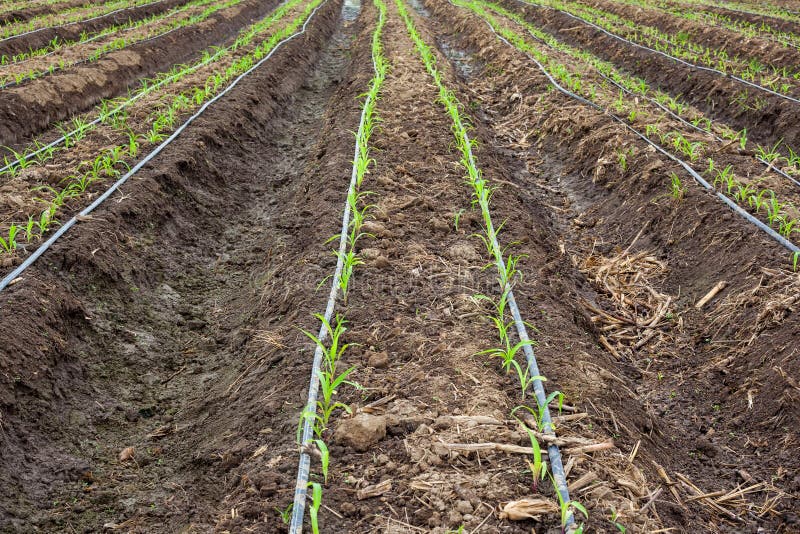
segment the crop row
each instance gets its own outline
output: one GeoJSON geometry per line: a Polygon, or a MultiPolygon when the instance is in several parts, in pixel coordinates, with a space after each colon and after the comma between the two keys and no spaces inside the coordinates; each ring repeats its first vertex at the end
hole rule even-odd
{"type": "Polygon", "coordinates": [[[129,8],[158,3],[164,0],[111,0],[99,5],[79,6],[57,13],[43,14],[26,21],[3,26],[0,32],[0,41],[18,37],[53,25],[60,26],[78,22],[83,22],[129,8]]]}
{"type": "Polygon", "coordinates": [[[800,71],[793,71],[787,66],[770,66],[763,63],[757,58],[747,58],[743,60],[730,56],[727,51],[695,44],[690,41],[688,36],[675,36],[661,32],[658,28],[641,25],[634,21],[581,4],[559,0],[524,0],[524,3],[557,9],[631,41],[690,64],[720,74],[788,100],[797,101],[791,95],[797,90],[797,83],[800,78],[800,71]]]}
{"type": "Polygon", "coordinates": [[[800,23],[800,13],[789,9],[776,3],[761,3],[757,4],[753,3],[728,2],[728,1],[721,2],[713,0],[681,0],[680,4],[689,9],[696,9],[700,10],[712,7],[720,8],[728,11],[751,15],[771,17],[797,23],[800,23]]]}
{"type": "MultiPolygon", "coordinates": [[[[0,77],[0,89],[2,89],[39,78],[78,65],[92,63],[108,53],[126,48],[133,45],[162,37],[174,31],[200,23],[219,11],[239,4],[244,0],[227,0],[210,6],[198,13],[185,18],[176,19],[165,25],[161,26],[153,23],[169,16],[185,13],[195,8],[203,6],[219,0],[196,0],[178,8],[166,16],[156,16],[134,22],[129,22],[116,28],[116,31],[124,30],[129,31],[146,28],[141,34],[130,37],[119,37],[98,46],[92,50],[86,50],[86,57],[69,60],[62,59],[39,68],[26,66],[17,69],[17,72],[0,77]]],[[[58,42],[58,51],[70,45],[58,42]]],[[[88,39],[82,42],[87,43],[94,39],[88,39]]]]}
{"type": "MultiPolygon", "coordinates": [[[[105,148],[88,161],[82,161],[61,180],[58,188],[48,185],[35,186],[30,193],[45,205],[44,209],[28,216],[23,222],[11,224],[4,240],[0,245],[7,254],[13,254],[17,247],[18,236],[23,236],[28,243],[36,242],[57,222],[55,216],[68,202],[80,198],[92,185],[119,175],[139,154],[144,146],[162,142],[175,127],[182,115],[190,112],[212,99],[233,80],[267,55],[282,40],[298,29],[322,0],[314,0],[306,5],[302,12],[280,29],[273,31],[273,27],[302,4],[304,0],[291,0],[278,8],[269,16],[243,31],[234,43],[228,47],[206,51],[198,62],[191,66],[178,66],[153,81],[144,81],[138,93],[122,99],[102,101],[95,120],[74,119],[59,140],[32,150],[6,165],[2,172],[13,175],[33,165],[41,165],[60,151],[74,149],[95,129],[104,126],[105,130],[97,133],[99,138],[106,138],[105,148]],[[129,124],[128,108],[135,102],[159,89],[168,89],[174,87],[171,95],[169,91],[152,95],[161,103],[142,120],[129,124]],[[237,57],[233,57],[234,52],[247,46],[261,33],[268,33],[263,40],[237,57]],[[194,73],[196,80],[187,88],[176,83],[187,78],[194,73]],[[107,139],[118,139],[118,143],[108,148],[107,139]]],[[[144,109],[153,109],[149,103],[144,109]]]]}
{"type": "MultiPolygon", "coordinates": [[[[586,70],[565,65],[527,41],[522,35],[503,24],[491,13],[490,9],[527,28],[532,29],[520,17],[498,6],[478,0],[454,0],[455,4],[469,9],[486,21],[493,31],[513,46],[538,62],[543,70],[571,91],[629,127],[644,139],[665,152],[673,150],[693,164],[699,163],[707,148],[704,143],[692,140],[679,131],[671,130],[665,131],[655,122],[648,122],[647,116],[637,110],[636,100],[608,95],[601,86],[585,82],[581,74],[586,70]],[[637,123],[644,126],[644,132],[634,129],[637,123]]],[[[780,201],[774,191],[760,188],[752,181],[737,178],[731,166],[720,167],[708,152],[705,159],[706,163],[704,172],[709,182],[741,206],[765,217],[766,221],[783,237],[789,239],[796,233],[800,233],[800,221],[797,217],[798,210],[794,205],[780,201]]],[[[678,200],[682,199],[684,188],[679,177],[674,174],[670,176],[670,194],[678,200]]],[[[626,171],[631,154],[621,149],[617,154],[617,161],[622,171],[626,171]]]]}
{"type": "MultiPolygon", "coordinates": [[[[73,0],[21,0],[4,3],[2,11],[0,9],[0,17],[2,17],[22,11],[71,2],[73,0]]],[[[10,24],[17,21],[13,18],[3,23],[0,23],[0,26],[10,24]]],[[[88,4],[88,0],[83,2],[84,6],[88,4]]]]}
{"type": "MultiPolygon", "coordinates": [[[[574,515],[576,510],[589,517],[584,505],[570,499],[558,448],[552,445],[549,448],[550,474],[543,460],[542,449],[534,431],[526,426],[515,414],[519,410],[529,411],[537,425],[536,431],[554,437],[555,428],[551,420],[548,405],[557,398],[563,399],[561,393],[556,391],[546,395],[544,387],[545,376],[540,375],[532,349],[534,343],[528,336],[526,327],[516,303],[512,287],[518,276],[517,266],[522,256],[506,253],[508,246],[502,247],[499,242],[499,228],[495,226],[491,216],[490,203],[493,190],[491,184],[483,177],[472,151],[474,144],[469,137],[467,123],[460,113],[463,107],[455,95],[445,84],[441,73],[437,68],[435,53],[420,35],[402,0],[394,0],[426,69],[438,90],[440,102],[451,119],[456,146],[461,155],[460,162],[467,174],[466,179],[472,189],[473,204],[479,207],[483,221],[483,234],[479,234],[496,269],[500,295],[496,298],[484,295],[478,297],[491,303],[492,314],[489,318],[498,333],[500,346],[481,352],[501,359],[501,368],[507,373],[513,372],[519,379],[523,402],[528,389],[533,388],[536,406],[532,407],[523,404],[514,409],[511,414],[528,433],[531,443],[531,451],[534,461],[531,465],[534,488],[549,475],[560,505],[562,530],[574,526],[574,515]],[[526,359],[521,365],[517,358],[521,350],[526,359]],[[511,319],[506,316],[510,311],[511,319]],[[517,340],[513,340],[515,331],[517,340]]],[[[582,525],[571,531],[577,533],[584,531],[582,525]]]]}
{"type": "Polygon", "coordinates": [[[652,2],[645,0],[615,0],[615,2],[648,9],[654,8],[678,18],[690,21],[695,21],[715,26],[736,32],[748,38],[762,37],[788,47],[800,47],[800,35],[790,32],[780,30],[765,23],[758,24],[745,20],[734,19],[725,15],[700,9],[686,9],[687,6],[676,5],[667,0],[659,0],[652,2]]]}
{"type": "MultiPolygon", "coordinates": [[[[484,7],[489,9],[525,28],[530,36],[553,50],[563,53],[580,63],[585,63],[601,77],[621,91],[616,98],[614,106],[620,113],[626,105],[634,106],[627,114],[631,123],[644,117],[636,108],[636,100],[643,99],[691,129],[714,136],[717,141],[726,143],[732,141],[747,145],[747,130],[736,132],[726,125],[717,124],[691,107],[679,97],[673,97],[656,87],[650,86],[644,79],[628,74],[610,62],[602,60],[587,50],[577,49],[562,42],[552,35],[528,23],[523,17],[496,4],[484,3],[484,7]],[[634,97],[634,101],[628,103],[622,93],[634,97]]],[[[789,172],[800,172],[800,160],[788,146],[790,156],[784,158],[774,149],[757,146],[753,148],[756,159],[784,177],[788,176],[777,167],[781,160],[785,161],[789,172]]],[[[563,77],[567,85],[579,92],[583,83],[579,71],[569,78],[563,77]]],[[[594,99],[598,90],[597,86],[588,84],[588,95],[594,99]]],[[[560,72],[568,69],[569,65],[556,64],[552,67],[560,72]]],[[[609,90],[607,86],[601,84],[600,89],[609,90]]]]}
{"type": "Polygon", "coordinates": [[[158,13],[146,18],[137,20],[129,19],[125,22],[108,26],[97,31],[91,32],[85,30],[75,39],[62,39],[57,36],[44,46],[11,55],[0,55],[0,66],[11,65],[49,56],[54,54],[63,49],[90,43],[117,33],[134,30],[146,25],[154,23],[181,14],[186,10],[199,5],[205,5],[216,0],[194,0],[188,3],[178,6],[164,13],[158,13]]]}
{"type": "MultiPolygon", "coordinates": [[[[322,504],[323,490],[322,484],[328,481],[329,451],[326,442],[331,417],[336,409],[341,409],[349,413],[351,409],[345,404],[334,400],[334,393],[346,383],[355,366],[341,371],[339,364],[349,345],[342,341],[346,320],[343,315],[337,313],[334,325],[332,319],[337,300],[340,294],[345,307],[354,267],[363,263],[356,253],[357,242],[365,235],[362,228],[371,206],[363,200],[368,193],[360,189],[372,163],[369,141],[377,122],[376,109],[380,92],[388,70],[388,64],[383,53],[382,34],[386,18],[386,6],[382,0],[373,0],[378,12],[378,21],[372,35],[371,50],[374,74],[369,83],[357,131],[352,172],[345,205],[340,235],[331,237],[328,241],[338,240],[338,248],[334,251],[337,261],[325,314],[315,315],[322,323],[318,335],[303,331],[315,344],[308,403],[300,416],[298,428],[298,443],[302,447],[295,498],[291,508],[291,533],[302,530],[307,489],[312,488],[312,501],[308,511],[314,534],[319,532],[318,512],[322,504]],[[310,456],[306,450],[315,445],[321,458],[322,483],[310,480],[310,456]]],[[[289,520],[289,509],[283,515],[289,520]]]]}

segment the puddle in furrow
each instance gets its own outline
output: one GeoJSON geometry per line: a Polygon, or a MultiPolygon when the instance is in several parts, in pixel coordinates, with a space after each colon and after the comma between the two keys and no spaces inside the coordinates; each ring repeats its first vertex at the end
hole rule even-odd
{"type": "Polygon", "coordinates": [[[472,54],[454,46],[451,42],[444,38],[437,38],[438,47],[453,65],[459,77],[466,79],[472,78],[480,69],[479,63],[473,59],[472,54]]]}
{"type": "Polygon", "coordinates": [[[342,9],[342,18],[346,21],[352,21],[357,18],[361,11],[361,0],[345,0],[342,9]]]}
{"type": "Polygon", "coordinates": [[[430,18],[430,13],[422,3],[420,0],[408,0],[413,9],[420,15],[425,18],[430,18]]]}

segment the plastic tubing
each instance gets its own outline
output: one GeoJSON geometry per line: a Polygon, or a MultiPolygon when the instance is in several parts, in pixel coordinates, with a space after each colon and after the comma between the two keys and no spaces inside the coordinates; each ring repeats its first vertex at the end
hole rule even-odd
{"type": "Polygon", "coordinates": [[[71,25],[89,22],[104,17],[108,16],[130,9],[142,7],[146,7],[165,2],[167,0],[156,0],[156,1],[144,4],[129,6],[119,9],[87,19],[70,22],[60,25],[45,27],[36,29],[26,32],[0,39],[0,43],[46,30],[62,28],[71,25]]]}
{"type": "Polygon", "coordinates": [[[152,160],[184,131],[190,124],[204,113],[207,108],[224,96],[237,85],[240,81],[265,62],[286,43],[305,33],[307,27],[316,12],[328,2],[325,0],[312,11],[300,30],[280,42],[271,50],[269,54],[260,60],[252,67],[240,75],[220,93],[206,103],[155,149],[132,168],[91,204],[77,215],[73,217],[62,226],[17,268],[0,281],[0,293],[4,290],[29,267],[61,237],[82,218],[87,216],[103,203],[132,176],[152,160]]]}
{"type": "Polygon", "coordinates": [[[782,94],[734,75],[725,73],[716,69],[694,64],[668,54],[631,41],[608,31],[598,25],[578,16],[566,11],[539,4],[525,0],[516,0],[523,4],[549,8],[562,13],[570,17],[586,24],[614,38],[634,46],[663,56],[674,61],[695,69],[706,71],[735,80],[739,82],[789,101],[800,104],[800,100],[787,95],[782,94]]]}
{"type": "MultiPolygon", "coordinates": [[[[305,448],[311,443],[313,436],[312,418],[304,416],[300,456],[291,521],[289,527],[289,534],[302,534],[311,458],[305,448]]],[[[339,289],[339,282],[343,268],[344,256],[346,249],[351,207],[349,202],[345,202],[345,206],[342,222],[336,268],[333,276],[324,316],[326,321],[329,325],[332,318],[339,289]]],[[[323,354],[321,345],[317,344],[315,349],[308,392],[308,397],[304,413],[315,412],[319,387],[319,371],[321,366],[323,354]]],[[[361,134],[364,128],[366,113],[371,96],[369,93],[362,109],[354,151],[354,160],[348,191],[348,199],[356,189],[357,173],[356,163],[359,155],[361,134]]],[[[320,328],[318,336],[319,342],[324,342],[328,334],[324,322],[320,328]]],[[[373,56],[373,65],[374,73],[379,72],[373,56]]]]}
{"type": "MultiPolygon", "coordinates": [[[[717,191],[689,165],[679,158],[668,152],[641,133],[627,124],[624,120],[591,101],[564,88],[553,78],[541,63],[529,54],[521,52],[533,61],[558,91],[588,106],[607,115],[622,125],[631,132],[653,147],[660,153],[682,166],[701,186],[713,193],[736,213],[766,233],[767,235],[793,253],[800,253],[800,248],[781,235],[772,228],[742,208],[732,200],[723,194],[717,191]]],[[[516,49],[513,44],[497,33],[489,22],[484,20],[491,31],[501,40],[511,47],[516,49]]]]}

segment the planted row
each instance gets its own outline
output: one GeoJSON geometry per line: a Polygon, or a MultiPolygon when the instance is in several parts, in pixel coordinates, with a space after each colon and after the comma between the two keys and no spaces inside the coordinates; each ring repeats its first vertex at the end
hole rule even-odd
{"type": "Polygon", "coordinates": [[[0,55],[0,66],[9,66],[39,58],[47,57],[53,55],[60,50],[90,43],[118,33],[134,30],[181,14],[195,7],[209,4],[218,0],[193,0],[185,4],[176,7],[164,13],[158,13],[146,18],[135,20],[129,19],[125,22],[108,26],[94,32],[83,30],[77,39],[64,39],[56,36],[44,46],[11,55],[0,55]]]}
{"type": "MultiPolygon", "coordinates": [[[[731,57],[727,51],[695,44],[691,42],[687,36],[673,36],[662,32],[654,27],[641,25],[635,22],[604,11],[581,4],[564,2],[560,0],[524,0],[525,3],[553,8],[567,13],[598,26],[610,32],[619,34],[626,39],[691,64],[714,70],[724,75],[747,82],[779,96],[788,97],[796,91],[797,83],[800,78],[800,71],[795,71],[786,66],[773,66],[764,64],[757,58],[747,58],[731,57]]],[[[757,97],[756,110],[760,109],[766,102],[759,105],[757,97]]]]}
{"type": "MultiPolygon", "coordinates": [[[[280,42],[296,32],[322,0],[312,0],[298,16],[257,45],[252,51],[206,77],[204,82],[197,85],[194,92],[180,92],[142,124],[130,125],[122,103],[114,107],[112,102],[105,100],[99,109],[99,116],[95,124],[77,120],[72,123],[73,129],[62,138],[64,149],[72,148],[86,137],[88,133],[100,124],[107,126],[120,142],[114,146],[103,150],[92,161],[80,163],[73,173],[62,180],[59,188],[48,186],[34,187],[32,194],[42,195],[36,199],[45,204],[45,210],[29,215],[24,223],[12,223],[0,247],[6,254],[13,254],[17,248],[20,230],[25,229],[24,236],[27,242],[38,241],[56,222],[55,214],[71,200],[81,197],[91,185],[106,179],[119,176],[139,154],[142,145],[159,142],[166,137],[166,132],[174,129],[181,115],[198,108],[217,94],[230,82],[267,55],[280,42]]],[[[251,39],[258,33],[265,31],[278,22],[302,0],[292,0],[277,10],[269,17],[258,24],[259,32],[246,34],[251,39]]],[[[16,159],[25,167],[12,166],[12,173],[35,163],[42,163],[53,156],[56,147],[42,148],[33,160],[26,158],[16,159]]],[[[173,81],[188,74],[179,72],[148,88],[152,91],[168,80],[173,81]]]]}
{"type": "MultiPolygon", "coordinates": [[[[706,148],[704,143],[691,140],[679,131],[662,132],[656,123],[646,124],[644,132],[634,129],[636,120],[643,119],[641,114],[634,115],[635,103],[622,98],[610,100],[597,86],[584,84],[580,74],[572,72],[568,68],[529,43],[518,33],[502,24],[483,7],[483,1],[456,0],[456,4],[469,8],[484,19],[496,33],[517,49],[535,59],[552,76],[572,92],[579,95],[621,122],[628,124],[631,129],[655,145],[665,150],[672,148],[691,163],[699,162],[706,148]],[[628,105],[634,108],[624,115],[628,105]]],[[[709,182],[744,208],[765,216],[767,223],[789,240],[800,231],[797,206],[779,200],[774,190],[760,188],[753,183],[736,179],[731,166],[720,169],[709,153],[707,158],[708,166],[706,172],[709,182]],[[724,179],[718,177],[723,173],[724,179]]],[[[671,177],[670,187],[672,195],[679,199],[683,194],[683,186],[676,175],[671,177]]],[[[629,155],[627,151],[619,151],[617,155],[622,172],[627,170],[629,155]]],[[[739,143],[746,144],[746,136],[739,136],[739,143]]]]}
{"type": "MultiPolygon", "coordinates": [[[[362,109],[361,119],[356,135],[355,159],[343,217],[343,234],[331,237],[329,241],[339,240],[339,248],[333,252],[337,257],[337,266],[331,289],[331,298],[326,315],[331,316],[339,294],[346,305],[354,267],[363,263],[357,256],[356,244],[363,235],[362,227],[370,207],[363,199],[370,193],[361,190],[362,183],[374,161],[371,157],[369,141],[377,121],[375,112],[381,89],[388,71],[388,64],[383,53],[382,34],[386,18],[386,6],[382,0],[373,0],[378,12],[378,21],[372,36],[371,47],[374,75],[370,81],[362,109]]],[[[313,532],[319,533],[319,510],[322,504],[323,492],[322,484],[327,482],[330,457],[326,441],[331,417],[337,408],[351,413],[349,406],[333,399],[336,390],[346,383],[355,366],[342,371],[338,365],[349,345],[342,341],[346,321],[342,315],[337,314],[335,324],[331,324],[328,316],[316,314],[322,325],[319,336],[303,331],[315,344],[315,362],[318,354],[321,362],[316,372],[320,390],[316,403],[306,406],[299,420],[297,436],[298,444],[304,448],[315,445],[320,453],[322,481],[298,480],[301,485],[304,481],[312,490],[312,501],[308,509],[313,532]]],[[[292,520],[294,526],[302,525],[305,494],[301,494],[293,504],[296,508],[282,512],[285,521],[292,520]]],[[[298,478],[303,479],[303,466],[298,478]]]]}
{"type": "MultiPolygon", "coordinates": [[[[512,287],[517,275],[517,265],[521,256],[506,255],[498,240],[498,229],[494,226],[489,207],[492,189],[478,167],[472,153],[473,141],[469,138],[467,124],[460,111],[462,106],[452,91],[447,88],[437,67],[435,54],[419,33],[402,0],[394,1],[427,71],[432,78],[439,92],[439,101],[451,119],[456,145],[461,155],[460,162],[467,174],[467,182],[472,188],[473,202],[480,210],[484,225],[483,234],[479,235],[495,265],[501,292],[497,299],[483,295],[478,298],[492,302],[494,313],[490,318],[500,337],[500,346],[483,352],[501,358],[503,370],[507,373],[514,370],[520,382],[522,399],[531,387],[540,388],[535,397],[537,406],[520,405],[511,412],[512,417],[519,410],[529,411],[535,418],[539,432],[552,434],[555,428],[549,418],[548,406],[556,397],[563,398],[559,392],[554,392],[545,398],[542,384],[545,380],[544,376],[530,374],[530,362],[520,364],[516,356],[520,350],[529,351],[534,342],[527,337],[521,318],[516,316],[508,323],[505,315],[507,306],[514,302],[512,287]],[[518,341],[514,344],[511,333],[516,325],[518,329],[518,341]]],[[[560,483],[554,480],[554,470],[550,474],[560,506],[562,530],[574,523],[574,511],[578,510],[588,519],[588,513],[583,505],[576,501],[569,500],[564,481],[560,483]]],[[[517,418],[522,427],[527,431],[531,441],[531,451],[534,461],[531,466],[535,486],[548,475],[541,448],[535,433],[517,418]]],[[[576,533],[583,532],[583,524],[572,531],[576,533]]]]}
{"type": "Polygon", "coordinates": [[[102,4],[96,5],[82,5],[57,13],[46,14],[34,17],[27,21],[4,26],[0,30],[0,40],[5,40],[54,25],[64,25],[84,21],[124,9],[155,3],[164,0],[111,0],[102,4]]]}

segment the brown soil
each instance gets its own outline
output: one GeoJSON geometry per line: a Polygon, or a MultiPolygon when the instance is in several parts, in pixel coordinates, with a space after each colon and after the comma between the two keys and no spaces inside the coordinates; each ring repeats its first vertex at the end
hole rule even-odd
{"type": "MultiPolygon", "coordinates": [[[[794,47],[784,46],[769,40],[756,37],[746,37],[741,33],[727,29],[686,20],[657,9],[648,9],[616,3],[610,0],[585,0],[585,4],[590,6],[635,22],[640,25],[655,27],[665,33],[674,35],[683,32],[689,36],[691,42],[714,49],[727,51],[731,58],[738,57],[745,66],[750,58],[756,58],[763,63],[779,66],[787,66],[794,71],[800,69],[800,52],[794,47]]],[[[795,81],[790,78],[789,82],[794,85],[795,81]]]]}
{"type": "Polygon", "coordinates": [[[632,46],[557,11],[533,6],[524,6],[516,0],[501,1],[506,7],[524,15],[527,21],[550,33],[569,45],[586,49],[601,58],[634,75],[638,76],[667,93],[682,98],[714,119],[727,124],[737,131],[746,127],[749,139],[759,144],[773,146],[780,138],[791,147],[800,146],[800,105],[753,88],[749,89],[736,81],[680,64],[656,53],[632,46]]]}
{"type": "MultiPolygon", "coordinates": [[[[286,136],[286,123],[304,117],[306,135],[318,131],[318,109],[302,94],[314,94],[322,106],[339,79],[334,68],[314,86],[306,85],[339,15],[339,5],[330,2],[318,15],[306,38],[286,46],[272,60],[211,110],[103,210],[62,242],[17,285],[2,294],[4,319],[21,327],[2,341],[3,458],[2,523],[13,531],[98,531],[107,523],[130,532],[173,532],[195,525],[213,525],[226,485],[227,472],[255,449],[263,416],[264,379],[279,360],[268,354],[271,331],[260,321],[284,316],[280,335],[295,338],[298,299],[313,297],[314,281],[306,270],[276,277],[275,269],[297,264],[283,261],[287,247],[309,241],[323,265],[331,263],[322,244],[308,237],[309,214],[297,208],[320,170],[346,170],[347,156],[320,165],[312,138],[286,136]],[[133,460],[119,461],[120,451],[135,446],[133,460]],[[234,383],[245,368],[253,373],[243,385],[234,383]],[[293,165],[307,154],[307,165],[293,165]],[[162,247],[167,238],[176,246],[162,247]]],[[[333,233],[339,198],[328,209],[333,233]]],[[[355,112],[350,92],[345,103],[355,112]]],[[[343,149],[350,142],[339,132],[343,149]]]]}
{"type": "Polygon", "coordinates": [[[50,5],[41,5],[7,11],[0,13],[0,24],[7,24],[26,21],[32,18],[43,14],[56,13],[60,11],[88,4],[87,0],[73,0],[50,5]]]}
{"type": "Polygon", "coordinates": [[[0,42],[0,54],[11,56],[19,53],[44,47],[56,37],[62,40],[77,40],[83,32],[91,33],[107,27],[133,20],[141,20],[183,4],[188,0],[164,0],[144,5],[114,12],[90,21],[51,27],[0,42]]]}
{"type": "MultiPolygon", "coordinates": [[[[102,38],[87,43],[65,46],[48,55],[29,59],[24,61],[5,66],[0,73],[5,77],[17,75],[26,75],[32,71],[37,73],[37,78],[49,74],[47,70],[54,67],[59,71],[64,71],[75,66],[95,61],[100,58],[89,59],[95,54],[118,39],[124,38],[129,45],[139,42],[158,39],[171,25],[188,19],[201,13],[213,4],[207,4],[187,8],[179,13],[175,13],[170,16],[165,16],[170,12],[165,12],[163,17],[158,20],[154,20],[140,27],[114,32],[102,38]]],[[[30,82],[25,80],[18,84],[11,83],[11,85],[21,85],[30,82]]],[[[110,49],[104,55],[114,51],[110,49]]]]}
{"type": "MultiPolygon", "coordinates": [[[[292,501],[298,456],[295,434],[306,396],[313,347],[299,329],[316,330],[335,261],[328,238],[339,231],[362,95],[371,76],[370,43],[377,10],[366,2],[356,22],[342,21],[339,2],[329,2],[317,15],[303,39],[293,41],[205,114],[96,213],[76,226],[1,296],[0,353],[0,530],[12,532],[278,532],[284,529],[278,513],[292,501]]],[[[474,127],[477,160],[486,178],[497,187],[491,201],[495,223],[506,222],[500,239],[522,257],[515,295],[537,341],[536,352],[549,389],[564,391],[567,404],[557,423],[574,498],[589,507],[591,532],[618,532],[610,520],[612,506],[629,532],[794,532],[799,528],[800,480],[797,476],[800,277],[786,270],[786,254],[688,179],[684,199],[668,197],[668,175],[681,169],[654,154],[611,119],[548,89],[547,80],[526,57],[503,44],[475,16],[439,0],[425,3],[430,17],[414,16],[421,35],[437,48],[439,66],[474,127]],[[615,327],[614,317],[628,317],[643,293],[612,293],[632,272],[597,275],[615,257],[632,262],[637,290],[668,303],[656,326],[615,327]],[[694,304],[722,279],[729,285],[700,310],[694,304]],[[615,152],[631,150],[628,169],[618,167],[615,152]],[[609,443],[595,453],[578,450],[585,443],[609,443]],[[718,500],[736,488],[749,489],[745,495],[718,500]],[[676,485],[664,484],[659,467],[676,485]]],[[[450,122],[392,4],[383,39],[391,69],[378,103],[379,127],[370,139],[376,163],[363,183],[373,207],[348,298],[337,306],[348,322],[346,360],[361,388],[341,387],[336,397],[352,406],[354,418],[337,411],[329,433],[332,472],[324,487],[323,532],[444,532],[464,526],[469,532],[560,532],[558,512],[516,523],[497,517],[498,504],[523,497],[554,497],[549,482],[532,489],[526,453],[464,450],[459,444],[494,443],[525,448],[529,441],[509,412],[523,401],[517,380],[477,351],[494,346],[497,337],[476,294],[497,295],[497,284],[478,234],[482,229],[453,146],[450,122]],[[387,428],[363,444],[344,433],[367,415],[387,428]]]]}
{"type": "Polygon", "coordinates": [[[223,46],[233,40],[241,28],[267,15],[278,3],[252,0],[214,14],[200,24],[183,28],[153,40],[136,44],[108,54],[96,62],[35,80],[23,86],[3,90],[3,98],[0,102],[0,145],[16,145],[43,131],[56,122],[87,110],[104,98],[116,97],[143,79],[168,70],[174,65],[188,62],[199,57],[199,53],[213,45],[223,46]]]}

